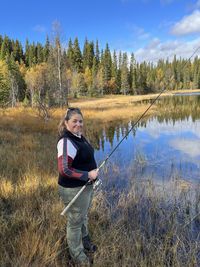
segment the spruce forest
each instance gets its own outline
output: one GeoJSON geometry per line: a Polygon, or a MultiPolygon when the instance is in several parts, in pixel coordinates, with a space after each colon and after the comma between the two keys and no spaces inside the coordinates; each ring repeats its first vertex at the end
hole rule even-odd
{"type": "Polygon", "coordinates": [[[125,52],[117,51],[111,51],[108,42],[104,49],[100,49],[98,40],[94,41],[89,41],[86,37],[82,51],[77,37],[73,40],[69,39],[67,47],[63,47],[62,43],[58,34],[50,43],[48,36],[44,45],[40,43],[31,43],[27,40],[24,49],[19,40],[12,40],[7,36],[0,36],[0,105],[14,107],[18,102],[22,102],[26,105],[34,106],[39,103],[49,106],[47,107],[68,105],[68,97],[94,96],[96,97],[111,94],[133,95],[140,94],[156,93],[165,87],[168,90],[193,89],[200,88],[200,60],[197,55],[193,60],[178,58],[175,54],[172,61],[161,59],[155,63],[151,62],[137,62],[133,53],[129,54],[125,52]]]}

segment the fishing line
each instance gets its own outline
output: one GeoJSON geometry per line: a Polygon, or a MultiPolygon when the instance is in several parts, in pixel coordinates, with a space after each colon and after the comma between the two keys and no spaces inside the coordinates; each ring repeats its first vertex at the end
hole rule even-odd
{"type": "MultiPolygon", "coordinates": [[[[105,164],[112,155],[124,140],[124,139],[128,137],[129,134],[140,121],[146,114],[148,111],[160,97],[166,90],[167,86],[173,78],[173,74],[167,84],[161,91],[153,100],[149,106],[136,121],[132,126],[127,133],[119,142],[109,154],[105,159],[99,166],[97,169],[100,170],[105,164]]],[[[91,184],[91,181],[88,181],[81,189],[77,194],[70,202],[62,212],[61,215],[64,215],[71,206],[76,200],[83,191],[85,190],[86,186],[91,184]]],[[[184,65],[183,65],[182,69],[184,69],[190,60],[197,52],[200,48],[200,46],[198,46],[194,51],[190,57],[186,60],[184,65]]],[[[102,183],[100,179],[98,177],[95,182],[92,184],[94,184],[94,188],[96,188],[102,183]]]]}
{"type": "MultiPolygon", "coordinates": [[[[103,166],[115,151],[123,141],[125,139],[126,139],[129,134],[140,121],[146,114],[148,111],[154,104],[157,100],[163,93],[165,91],[167,91],[165,86],[165,88],[161,90],[161,92],[156,96],[158,97],[155,97],[149,106],[137,120],[129,130],[127,133],[114,148],[106,158],[100,165],[98,168],[99,169],[103,167],[103,166]]],[[[190,60],[196,53],[200,48],[200,46],[199,46],[186,61],[184,65],[183,66],[183,70],[187,64],[190,60]]],[[[173,79],[173,75],[168,82],[169,85],[170,81],[173,79]]]]}

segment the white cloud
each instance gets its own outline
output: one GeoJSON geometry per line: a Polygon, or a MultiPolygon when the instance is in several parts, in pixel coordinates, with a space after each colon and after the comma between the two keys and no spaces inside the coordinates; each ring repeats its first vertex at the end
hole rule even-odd
{"type": "Polygon", "coordinates": [[[181,139],[177,138],[170,141],[170,146],[174,147],[173,148],[178,150],[190,156],[191,157],[195,157],[200,156],[200,140],[193,139],[195,140],[187,139],[181,139]]]}
{"type": "Polygon", "coordinates": [[[33,27],[33,30],[37,32],[43,33],[46,32],[46,28],[44,26],[40,25],[37,25],[33,27]]]}
{"type": "MultiPolygon", "coordinates": [[[[134,53],[136,60],[140,62],[145,61],[143,60],[148,61],[156,63],[159,59],[167,59],[172,60],[175,54],[176,55],[178,59],[179,57],[184,58],[190,58],[198,47],[199,47],[200,42],[200,38],[197,38],[191,41],[186,41],[170,40],[165,42],[161,42],[158,38],[154,38],[143,48],[137,49],[134,53]]],[[[195,54],[195,56],[200,54],[200,48],[195,54]]]]}
{"type": "MultiPolygon", "coordinates": [[[[196,33],[200,32],[200,12],[199,10],[195,10],[192,14],[187,16],[183,17],[183,19],[175,24],[171,30],[171,32],[172,34],[177,36],[190,34],[195,33],[196,33]]],[[[200,1],[199,1],[197,3],[200,7],[200,1]]]]}
{"type": "MultiPolygon", "coordinates": [[[[200,143],[200,120],[196,120],[196,121],[195,125],[192,120],[192,118],[190,118],[187,120],[181,121],[183,120],[176,121],[175,124],[172,120],[166,122],[164,121],[161,123],[156,119],[155,118],[151,120],[147,128],[143,127],[140,127],[139,131],[147,131],[147,132],[152,138],[157,139],[159,138],[161,134],[163,134],[173,136],[177,136],[177,134],[182,134],[185,132],[189,132],[193,135],[196,140],[199,140],[200,143]]],[[[200,154],[200,149],[199,152],[200,154]]]]}

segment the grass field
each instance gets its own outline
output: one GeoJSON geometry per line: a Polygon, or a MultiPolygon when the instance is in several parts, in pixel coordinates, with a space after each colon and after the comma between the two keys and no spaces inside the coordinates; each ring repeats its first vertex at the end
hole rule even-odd
{"type": "MultiPolygon", "coordinates": [[[[57,125],[65,110],[60,109],[50,110],[51,118],[48,122],[44,122],[38,115],[37,111],[28,108],[18,107],[18,108],[0,110],[0,206],[1,210],[0,221],[0,266],[6,267],[47,266],[58,267],[71,266],[68,256],[65,234],[66,219],[60,216],[63,206],[57,194],[57,172],[56,151],[57,125]]],[[[198,188],[194,190],[192,185],[185,185],[176,178],[163,188],[157,188],[151,180],[142,183],[131,170],[130,174],[132,182],[128,192],[116,192],[114,187],[107,191],[99,191],[95,196],[90,214],[90,227],[92,238],[98,246],[98,250],[94,257],[94,266],[133,266],[137,267],[156,266],[177,266],[184,267],[200,266],[199,255],[199,234],[200,216],[193,218],[200,211],[200,194],[198,188]]],[[[97,127],[108,127],[112,121],[127,119],[136,119],[150,104],[135,104],[134,101],[140,101],[139,96],[131,97],[126,97],[122,97],[81,101],[77,100],[71,101],[71,106],[77,106],[81,108],[85,117],[86,129],[86,135],[96,132],[97,127]]],[[[110,179],[105,168],[101,174],[105,183],[110,179]]],[[[147,116],[157,112],[156,105],[147,116]]],[[[113,175],[119,170],[114,168],[113,175]]]]}

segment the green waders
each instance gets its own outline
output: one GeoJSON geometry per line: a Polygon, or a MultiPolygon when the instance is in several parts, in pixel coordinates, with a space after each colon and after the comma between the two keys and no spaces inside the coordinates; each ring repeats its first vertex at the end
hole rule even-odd
{"type": "MultiPolygon", "coordinates": [[[[69,251],[71,256],[74,261],[80,263],[88,261],[86,254],[84,253],[84,249],[82,239],[83,238],[88,235],[88,220],[87,216],[90,205],[92,200],[93,194],[93,185],[88,185],[75,202],[70,208],[67,212],[67,240],[69,251]]],[[[82,187],[69,188],[65,188],[59,185],[59,194],[66,207],[74,196],[79,192],[82,187]]]]}

